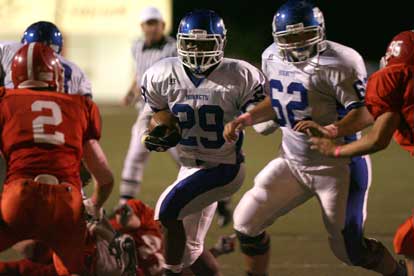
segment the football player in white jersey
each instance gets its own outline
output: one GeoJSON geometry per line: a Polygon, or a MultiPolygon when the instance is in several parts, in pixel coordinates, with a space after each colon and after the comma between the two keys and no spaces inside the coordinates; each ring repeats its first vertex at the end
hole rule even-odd
{"type": "Polygon", "coordinates": [[[325,127],[326,134],[339,140],[351,135],[372,123],[372,118],[364,105],[363,97],[366,74],[364,63],[360,55],[352,49],[337,43],[326,40],[323,15],[317,7],[305,1],[290,0],[278,9],[273,20],[273,34],[275,42],[265,50],[262,56],[262,68],[269,81],[270,95],[259,105],[227,125],[224,134],[227,141],[236,140],[237,132],[245,126],[268,120],[276,117],[283,134],[282,142],[279,156],[273,160],[256,176],[254,187],[245,194],[235,209],[234,218],[234,226],[241,245],[241,249],[247,260],[247,275],[267,275],[270,258],[270,238],[265,231],[276,219],[315,196],[320,204],[330,246],[336,257],[347,264],[358,266],[387,275],[405,275],[405,269],[397,263],[385,247],[378,241],[364,237],[363,230],[366,213],[366,204],[369,185],[370,166],[365,157],[351,165],[354,174],[350,175],[350,160],[325,157],[310,148],[307,134],[300,132],[301,121],[312,120],[325,127]],[[338,105],[347,110],[347,114],[338,120],[342,113],[337,111],[338,105]]]}
{"type": "MultiPolygon", "coordinates": [[[[147,70],[143,77],[142,86],[143,96],[146,102],[146,108],[153,111],[170,110],[178,117],[182,136],[177,148],[182,166],[175,182],[164,190],[156,205],[155,216],[165,228],[165,241],[166,275],[180,275],[183,267],[198,265],[204,244],[204,239],[211,222],[218,200],[229,196],[236,192],[242,184],[245,172],[241,150],[243,135],[240,135],[236,143],[230,144],[225,142],[223,135],[224,125],[235,118],[249,107],[264,99],[264,91],[265,77],[258,69],[243,61],[223,57],[226,40],[226,31],[222,18],[211,10],[196,10],[188,14],[181,20],[177,35],[179,57],[167,58],[160,61],[147,70]]],[[[213,266],[193,271],[197,275],[220,275],[217,268],[213,266]]],[[[152,148],[149,142],[154,140],[150,133],[143,138],[147,147],[152,148]]]]}
{"type": "MultiPolygon", "coordinates": [[[[169,36],[164,35],[165,25],[164,19],[160,11],[156,8],[151,6],[144,9],[140,15],[140,23],[144,38],[135,41],[132,48],[132,54],[135,61],[136,69],[135,78],[128,93],[124,99],[124,103],[130,105],[134,104],[137,108],[140,116],[140,114],[143,109],[143,101],[141,99],[140,83],[145,71],[155,63],[163,58],[177,56],[176,40],[169,36]]],[[[143,121],[138,118],[132,129],[130,142],[127,154],[125,158],[124,165],[122,172],[120,187],[120,195],[119,204],[122,205],[129,199],[137,197],[140,191],[142,180],[143,180],[144,170],[150,155],[149,151],[143,145],[138,134],[140,129],[147,127],[138,123],[143,121]]],[[[231,221],[232,213],[229,207],[229,200],[219,201],[217,210],[218,216],[218,222],[220,226],[225,226],[231,221]]],[[[170,148],[168,151],[178,167],[179,163],[177,152],[175,148],[170,148]]]]}
{"type": "Polygon", "coordinates": [[[50,22],[40,21],[32,24],[26,29],[21,40],[21,43],[16,42],[4,43],[0,48],[0,57],[2,76],[2,84],[7,88],[12,88],[13,86],[11,75],[11,66],[12,60],[16,52],[25,44],[33,42],[40,42],[48,44],[59,55],[57,55],[65,71],[64,92],[71,94],[78,94],[92,97],[91,84],[83,71],[75,64],[69,61],[62,56],[60,54],[63,44],[63,37],[57,26],[50,22]]]}

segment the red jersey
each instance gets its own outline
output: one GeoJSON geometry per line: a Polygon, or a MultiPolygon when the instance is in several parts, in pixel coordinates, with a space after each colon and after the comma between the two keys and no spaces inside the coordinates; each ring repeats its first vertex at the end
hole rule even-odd
{"type": "Polygon", "coordinates": [[[101,125],[99,111],[97,107],[89,98],[78,95],[70,95],[53,92],[24,89],[5,90],[1,87],[0,116],[0,125],[1,133],[0,146],[7,163],[7,170],[6,183],[19,178],[33,178],[40,174],[51,174],[58,178],[60,182],[74,183],[79,189],[81,184],[79,171],[81,159],[83,155],[83,143],[90,139],[99,139],[101,134],[101,125]]]}
{"type": "Polygon", "coordinates": [[[399,144],[413,155],[414,155],[414,66],[399,64],[388,66],[373,74],[370,78],[367,85],[366,103],[369,110],[375,119],[382,114],[386,112],[396,112],[400,114],[402,122],[394,134],[394,138],[398,144],[399,144]]]}
{"type": "Polygon", "coordinates": [[[164,261],[163,254],[163,247],[161,230],[158,222],[154,220],[154,210],[139,200],[131,199],[127,203],[132,209],[135,215],[137,215],[141,223],[139,229],[131,231],[125,231],[116,221],[116,219],[111,219],[110,222],[114,230],[121,232],[119,233],[127,234],[133,237],[136,245],[138,266],[137,276],[150,275],[158,275],[162,269],[162,265],[164,261]]]}

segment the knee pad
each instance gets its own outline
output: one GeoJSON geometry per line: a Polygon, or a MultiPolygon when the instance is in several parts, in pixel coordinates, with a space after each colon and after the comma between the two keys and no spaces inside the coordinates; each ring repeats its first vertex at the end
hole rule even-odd
{"type": "Polygon", "coordinates": [[[270,245],[270,237],[264,232],[261,234],[257,236],[253,237],[248,236],[240,232],[236,231],[236,234],[238,238],[240,245],[241,251],[246,255],[251,256],[262,255],[269,251],[270,245]]]}
{"type": "Polygon", "coordinates": [[[411,216],[401,225],[400,225],[396,233],[395,234],[393,242],[394,248],[395,253],[398,254],[403,255],[410,258],[414,258],[414,224],[413,220],[414,220],[413,216],[411,216]]]}

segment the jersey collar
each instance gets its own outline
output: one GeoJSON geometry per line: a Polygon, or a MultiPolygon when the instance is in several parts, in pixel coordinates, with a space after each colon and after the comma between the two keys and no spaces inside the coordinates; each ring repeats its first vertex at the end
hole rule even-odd
{"type": "Polygon", "coordinates": [[[198,76],[193,73],[192,73],[190,69],[183,65],[182,65],[186,74],[189,78],[196,88],[201,85],[202,82],[218,67],[221,62],[211,67],[202,75],[198,75],[198,76]]]}

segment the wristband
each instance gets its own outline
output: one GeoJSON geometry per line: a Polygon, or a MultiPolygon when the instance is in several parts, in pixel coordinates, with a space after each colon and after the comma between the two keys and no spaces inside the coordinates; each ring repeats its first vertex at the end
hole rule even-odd
{"type": "Polygon", "coordinates": [[[183,264],[174,265],[170,265],[165,263],[163,264],[163,268],[170,271],[174,273],[178,273],[182,272],[183,268],[183,264]]]}
{"type": "Polygon", "coordinates": [[[338,135],[338,127],[336,125],[332,124],[326,126],[324,126],[324,129],[328,132],[329,138],[336,138],[338,135]]]}
{"type": "Polygon", "coordinates": [[[253,125],[253,120],[251,114],[249,112],[245,112],[247,113],[244,113],[237,118],[237,121],[241,123],[241,124],[245,126],[249,126],[253,125]]]}
{"type": "Polygon", "coordinates": [[[340,157],[340,154],[341,146],[337,146],[335,149],[334,154],[335,157],[340,157]]]}

